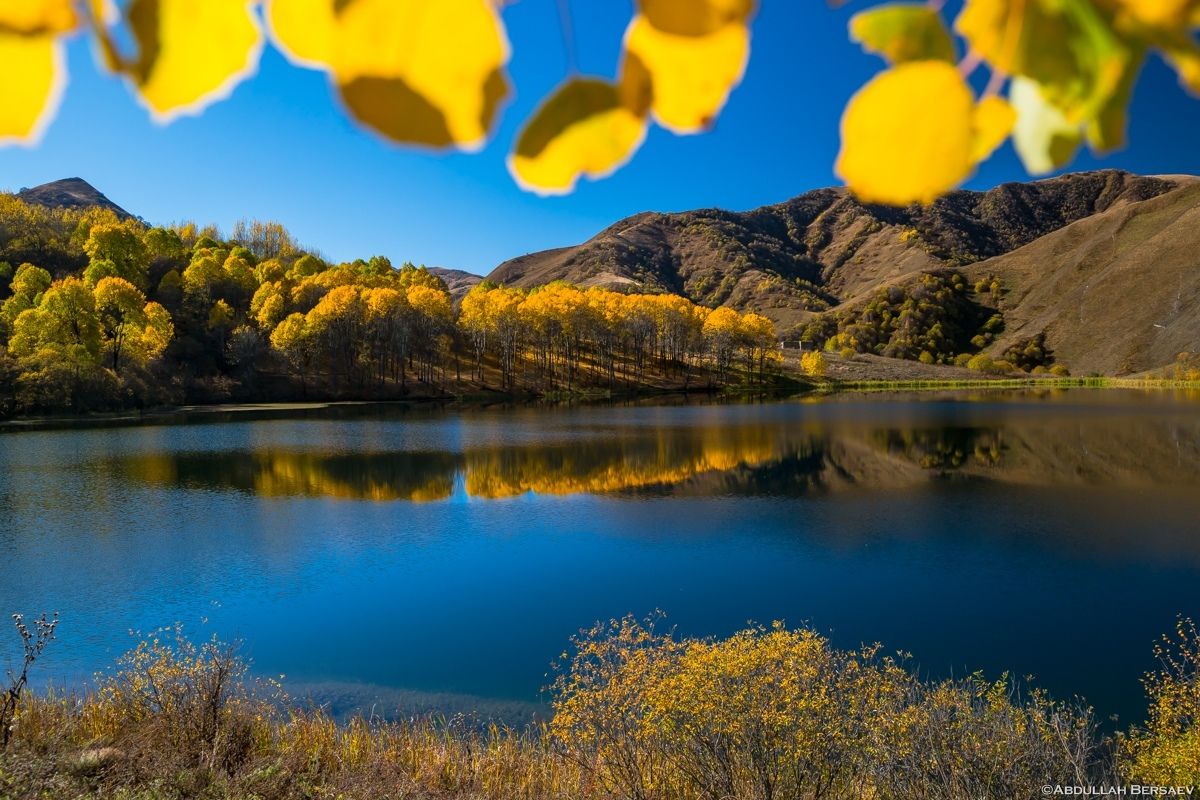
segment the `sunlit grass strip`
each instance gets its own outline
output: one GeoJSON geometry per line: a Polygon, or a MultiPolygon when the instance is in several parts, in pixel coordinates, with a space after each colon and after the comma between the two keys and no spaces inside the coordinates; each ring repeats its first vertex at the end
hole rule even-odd
{"type": "Polygon", "coordinates": [[[958,380],[872,380],[850,381],[832,380],[820,387],[827,391],[878,391],[911,390],[978,389],[1023,389],[1036,388],[1065,389],[1074,388],[1168,390],[1173,389],[1200,390],[1200,381],[1168,379],[1149,379],[1098,377],[1073,378],[1069,377],[1049,378],[976,379],[958,380]]]}

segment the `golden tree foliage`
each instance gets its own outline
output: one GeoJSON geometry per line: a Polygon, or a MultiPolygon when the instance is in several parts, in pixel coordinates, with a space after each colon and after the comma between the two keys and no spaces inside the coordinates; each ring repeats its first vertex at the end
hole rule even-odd
{"type": "Polygon", "coordinates": [[[606,376],[611,387],[620,371],[623,377],[641,383],[649,360],[657,360],[663,369],[680,371],[686,381],[690,368],[711,362],[722,374],[728,374],[737,363],[744,367],[744,376],[763,380],[769,368],[773,369],[778,358],[774,323],[753,312],[743,315],[730,308],[706,309],[676,295],[625,294],[594,287],[584,290],[561,281],[527,292],[483,283],[465,297],[458,323],[476,351],[476,361],[493,354],[501,366],[504,385],[511,388],[515,363],[527,352],[542,382],[571,390],[576,384],[578,374],[586,364],[606,376]]]}
{"type": "Polygon", "coordinates": [[[818,350],[810,350],[801,355],[801,368],[804,373],[810,377],[820,378],[825,376],[827,368],[827,361],[823,353],[818,350]]]}
{"type": "MultiPolygon", "coordinates": [[[[31,290],[14,281],[19,288],[5,304],[7,313],[15,298],[27,306],[13,319],[8,349],[13,356],[27,359],[49,355],[82,365],[98,365],[102,361],[116,373],[130,360],[143,366],[160,357],[174,335],[174,324],[168,312],[158,302],[149,302],[138,288],[122,277],[104,277],[93,287],[76,278],[67,278],[49,285],[31,299],[27,297],[31,290]]],[[[23,274],[25,284],[42,285],[33,269],[23,274]]]]}

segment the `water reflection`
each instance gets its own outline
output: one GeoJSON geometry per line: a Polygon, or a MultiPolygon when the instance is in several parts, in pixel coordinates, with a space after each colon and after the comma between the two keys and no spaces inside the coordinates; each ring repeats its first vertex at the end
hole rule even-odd
{"type": "Polygon", "coordinates": [[[677,494],[689,496],[794,496],[834,491],[893,489],[953,479],[1045,486],[1191,486],[1200,483],[1200,424],[1186,420],[1092,421],[1085,425],[1066,419],[1050,423],[927,427],[878,427],[849,424],[755,424],[579,429],[563,440],[467,447],[461,451],[323,451],[318,447],[138,452],[107,461],[104,467],[143,484],[220,491],[230,490],[266,497],[321,497],[383,501],[431,502],[451,498],[457,489],[470,498],[495,499],[525,495],[622,494],[677,494]]]}
{"type": "Polygon", "coordinates": [[[878,640],[913,652],[931,673],[1033,674],[1059,696],[1080,692],[1106,713],[1140,714],[1145,702],[1137,677],[1152,664],[1150,645],[1182,613],[1200,617],[1200,414],[1194,402],[1107,392],[1044,398],[1021,394],[821,399],[814,402],[718,406],[467,409],[354,408],[224,423],[32,432],[0,436],[0,611],[58,609],[67,622],[41,675],[73,677],[106,666],[129,644],[129,628],[147,630],[179,620],[244,641],[262,674],[283,674],[342,709],[386,704],[449,709],[538,700],[546,669],[571,634],[599,619],[663,608],[689,634],[722,636],[752,620],[806,621],[832,632],[840,647],[878,640]],[[1105,657],[1079,664],[1101,642],[1105,657]]]}
{"type": "Polygon", "coordinates": [[[328,497],[344,499],[430,501],[447,498],[452,492],[458,459],[450,453],[325,453],[268,450],[259,451],[238,450],[215,452],[157,452],[122,460],[117,464],[127,477],[152,485],[209,490],[235,490],[265,497],[328,497]]]}

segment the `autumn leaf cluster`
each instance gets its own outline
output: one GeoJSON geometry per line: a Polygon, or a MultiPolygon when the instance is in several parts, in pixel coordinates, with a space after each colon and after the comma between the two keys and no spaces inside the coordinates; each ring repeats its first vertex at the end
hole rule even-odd
{"type": "MultiPolygon", "coordinates": [[[[24,0],[0,7],[0,62],[17,74],[0,88],[0,142],[34,142],[52,119],[66,82],[65,39],[81,33],[91,38],[108,71],[125,79],[156,120],[164,121],[199,111],[228,94],[255,70],[267,38],[296,65],[325,72],[339,101],[356,121],[390,141],[442,150],[478,151],[494,131],[502,107],[513,91],[506,71],[512,50],[495,0],[132,0],[119,6],[105,0],[24,0]]],[[[523,186],[542,193],[569,192],[580,175],[600,177],[629,159],[642,141],[651,119],[678,133],[695,133],[708,127],[743,74],[749,54],[752,0],[641,0],[628,30],[618,80],[570,76],[525,126],[511,160],[512,173],[523,186]]]]}
{"type": "Polygon", "coordinates": [[[851,100],[842,121],[842,150],[836,166],[839,174],[862,200],[887,204],[928,203],[964,182],[1009,136],[1030,174],[1041,175],[1067,166],[1085,143],[1099,154],[1124,146],[1131,98],[1142,67],[1154,53],[1168,61],[1187,90],[1200,93],[1200,49],[1192,33],[1200,24],[1200,5],[1192,0],[966,0],[951,29],[940,10],[941,4],[891,3],[860,12],[851,23],[851,37],[890,64],[851,100]],[[988,73],[981,81],[971,81],[983,69],[988,73]]]}

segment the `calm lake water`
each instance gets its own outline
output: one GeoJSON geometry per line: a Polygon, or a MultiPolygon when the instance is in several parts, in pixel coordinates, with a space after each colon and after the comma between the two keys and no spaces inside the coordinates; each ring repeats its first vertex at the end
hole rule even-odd
{"type": "MultiPolygon", "coordinates": [[[[1104,714],[1136,719],[1144,706],[1138,676],[1153,664],[1152,640],[1171,629],[1177,614],[1200,616],[1200,400],[1177,395],[1079,391],[1053,394],[858,396],[758,404],[449,410],[352,406],[282,418],[104,429],[0,433],[0,612],[58,610],[64,619],[41,676],[71,681],[107,666],[142,632],[180,620],[194,633],[240,639],[260,674],[285,674],[293,690],[345,709],[467,710],[518,718],[537,707],[548,668],[573,633],[599,619],[660,609],[686,634],[728,634],[751,620],[808,623],[846,647],[874,641],[911,652],[922,669],[936,675],[1010,671],[1062,695],[1083,694],[1104,714]]],[[[16,635],[3,630],[0,653],[15,653],[16,635]]]]}

